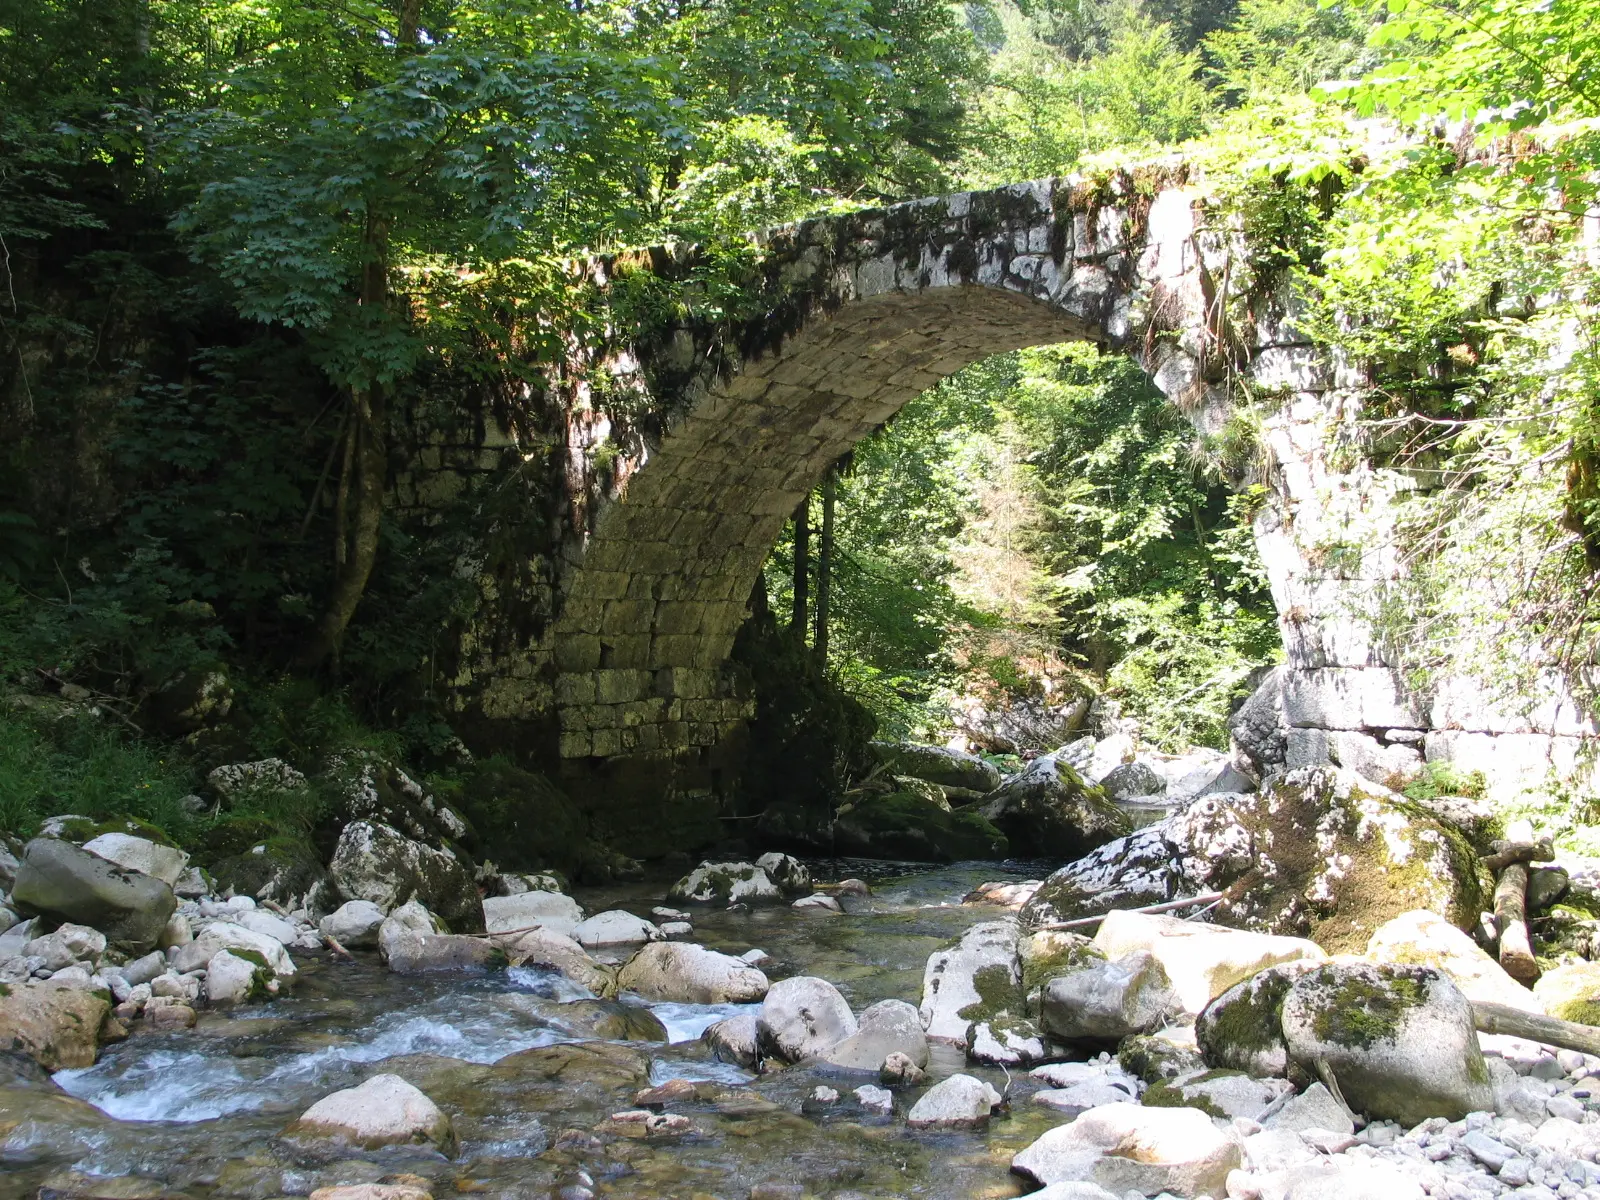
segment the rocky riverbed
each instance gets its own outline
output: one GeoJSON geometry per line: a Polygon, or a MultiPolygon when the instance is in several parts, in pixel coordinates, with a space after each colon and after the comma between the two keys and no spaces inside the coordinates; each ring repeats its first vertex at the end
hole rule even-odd
{"type": "MultiPolygon", "coordinates": [[[[295,982],[270,999],[201,1010],[191,1029],[132,1021],[133,1037],[103,1047],[95,1064],[46,1074],[16,1053],[6,1057],[0,1092],[0,1195],[87,1197],[319,1197],[323,1200],[408,1200],[449,1195],[588,1197],[1008,1197],[1034,1192],[1049,1200],[1166,1195],[1272,1200],[1600,1196],[1600,1058],[1487,1036],[1486,1077],[1451,1079],[1462,1053],[1435,1030],[1400,1039],[1414,1057],[1401,1101],[1345,1097],[1400,1119],[1354,1118],[1317,1080],[1277,1078],[1263,1061],[1249,1074],[1220,1073],[1201,1061],[1185,1009],[1202,1008],[1201,1044],[1215,1058],[1223,955],[1183,952],[1186,925],[1153,925],[1160,945],[1129,950],[1159,917],[1112,922],[1097,943],[1023,931],[1006,906],[1022,904],[1033,886],[990,863],[923,869],[849,860],[809,864],[821,879],[856,877],[871,888],[838,888],[834,905],[782,903],[686,906],[693,940],[651,946],[696,946],[756,965],[772,985],[760,1004],[647,999],[626,991],[604,1002],[566,973],[529,964],[400,974],[373,950],[297,952],[295,982]],[[1030,1017],[1011,1022],[995,1008],[994,967],[1013,963],[1030,1017]],[[1438,1100],[1416,1100],[1418,1070],[1458,1112],[1414,1118],[1438,1100]],[[741,1066],[740,1027],[753,1031],[763,1063],[741,1066]],[[1040,946],[1083,952],[1042,962],[1040,946]],[[853,1053],[872,1064],[862,1072],[839,1065],[853,1053]],[[962,903],[975,891],[998,903],[962,903]]],[[[660,909],[670,879],[576,893],[588,914],[660,909]]],[[[1266,954],[1291,981],[1332,969],[1296,939],[1277,938],[1266,954]]],[[[593,963],[626,981],[638,944],[594,947],[593,963]]],[[[713,867],[676,890],[751,885],[713,867]]],[[[1347,1091],[1361,1085],[1349,1061],[1337,1065],[1347,1091]]],[[[1369,989],[1365,1009],[1380,1011],[1382,995],[1369,989]]]]}

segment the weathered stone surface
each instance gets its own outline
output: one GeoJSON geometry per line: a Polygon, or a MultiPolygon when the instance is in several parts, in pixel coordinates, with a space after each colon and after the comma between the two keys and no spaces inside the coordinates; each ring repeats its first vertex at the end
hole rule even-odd
{"type": "Polygon", "coordinates": [[[91,927],[66,922],[51,933],[34,938],[23,945],[20,952],[24,957],[36,957],[42,959],[45,968],[55,972],[77,961],[85,961],[93,965],[99,962],[106,948],[106,937],[91,927]]]}
{"type": "Polygon", "coordinates": [[[231,802],[246,799],[253,793],[295,791],[303,788],[308,784],[305,776],[277,757],[257,761],[226,764],[213,769],[207,776],[207,785],[223,800],[231,802]]]}
{"type": "Polygon", "coordinates": [[[1111,840],[1127,835],[1132,827],[1128,816],[1109,801],[1101,789],[1087,785],[1072,767],[1049,755],[1034,760],[1024,771],[1003,783],[984,800],[981,815],[1002,831],[1014,845],[1027,847],[1032,856],[1076,859],[1111,840]]]}
{"type": "MultiPolygon", "coordinates": [[[[1543,973],[1533,987],[1532,996],[1550,1016],[1587,1025],[1600,1025],[1600,963],[1578,962],[1563,964],[1543,973]]],[[[1489,997],[1475,997],[1468,991],[1469,998],[1476,999],[1489,997]]]]}
{"type": "Polygon", "coordinates": [[[455,1137],[449,1118],[422,1092],[395,1074],[377,1074],[354,1088],[331,1093],[313,1105],[284,1131],[285,1138],[326,1140],[365,1150],[375,1150],[387,1145],[430,1145],[449,1155],[455,1149],[455,1137]]]}
{"type": "Polygon", "coordinates": [[[1141,950],[1113,962],[1092,963],[1050,980],[1043,990],[1042,1025],[1051,1036],[1064,1041],[1112,1042],[1159,1027],[1181,1010],[1180,1002],[1163,967],[1154,956],[1141,950]]]}
{"type": "Polygon", "coordinates": [[[745,1013],[716,1022],[704,1031],[701,1038],[719,1061],[732,1063],[753,1070],[760,1061],[757,1021],[755,1014],[745,1013]]]}
{"type": "Polygon", "coordinates": [[[581,907],[570,897],[558,891],[530,890],[504,896],[483,898],[482,904],[487,932],[492,935],[533,928],[540,928],[570,937],[584,918],[581,907]]]}
{"type": "Polygon", "coordinates": [[[1138,797],[1155,796],[1165,793],[1168,785],[1166,779],[1147,764],[1136,760],[1116,767],[1102,779],[1099,786],[1112,801],[1123,801],[1138,797]]]}
{"type": "Polygon", "coordinates": [[[803,863],[789,855],[777,852],[770,852],[758,858],[755,865],[763,870],[786,896],[803,896],[811,892],[813,886],[810,871],[803,863]]]}
{"type": "Polygon", "coordinates": [[[1327,955],[1313,942],[1303,939],[1233,930],[1161,915],[1113,911],[1103,921],[1093,943],[1112,961],[1142,950],[1160,962],[1180,1002],[1189,1013],[1198,1014],[1217,996],[1268,967],[1291,961],[1323,961],[1327,955]]]}
{"type": "Polygon", "coordinates": [[[731,956],[711,951],[695,944],[658,942],[645,946],[624,964],[617,976],[618,990],[635,992],[646,999],[706,1004],[759,1002],[766,996],[769,986],[767,978],[762,972],[731,956]]]}
{"type": "Polygon", "coordinates": [[[180,849],[145,838],[123,833],[112,832],[98,836],[83,844],[83,849],[122,867],[159,879],[170,887],[174,887],[187,865],[189,855],[180,849]]]}
{"type": "Polygon", "coordinates": [[[1265,969],[1218,996],[1197,1017],[1195,1028],[1197,1045],[1207,1064],[1213,1068],[1243,1071],[1258,1077],[1284,1076],[1289,1068],[1289,1057],[1283,1034],[1281,1016],[1283,1002],[1295,980],[1313,967],[1312,963],[1300,962],[1265,969]]]}
{"type": "Polygon", "coordinates": [[[357,820],[344,827],[329,865],[329,878],[345,900],[364,899],[390,910],[416,897],[458,930],[469,932],[483,930],[483,907],[469,873],[453,855],[408,838],[386,825],[357,820]]]}
{"type": "Polygon", "coordinates": [[[965,1040],[969,1062],[1009,1068],[1026,1068],[1052,1057],[1053,1050],[1046,1040],[1038,1024],[1030,1017],[1012,1014],[1008,1012],[976,1021],[969,1027],[965,1040]]]}
{"type": "Polygon", "coordinates": [[[353,900],[345,903],[319,922],[319,931],[324,935],[333,938],[347,949],[375,949],[378,942],[378,933],[386,914],[381,907],[367,900],[353,900]]]}
{"type": "Polygon", "coordinates": [[[891,773],[910,776],[937,784],[973,790],[986,793],[1001,785],[1002,777],[998,769],[975,755],[943,747],[879,741],[872,746],[891,773]]]}
{"type": "Polygon", "coordinates": [[[622,910],[611,910],[591,916],[575,927],[571,936],[582,945],[592,948],[634,944],[662,940],[662,933],[655,924],[622,910]]]}
{"type": "Polygon", "coordinates": [[[1433,1115],[1457,1121],[1468,1112],[1492,1108],[1495,1101],[1489,1073],[1478,1045],[1469,1002],[1449,979],[1434,968],[1324,963],[1295,980],[1284,999],[1281,1019],[1289,1057],[1315,1073],[1318,1062],[1331,1071],[1351,1107],[1372,1117],[1396,1120],[1409,1127],[1433,1115]]]}
{"type": "Polygon", "coordinates": [[[783,980],[771,985],[763,1001],[757,1024],[759,1041],[764,1052],[789,1063],[800,1062],[824,1054],[858,1032],[858,1024],[847,1002],[834,986],[824,979],[802,976],[783,980]]]}
{"type": "Polygon", "coordinates": [[[696,869],[669,890],[667,899],[674,902],[704,904],[761,903],[777,903],[783,899],[782,891],[760,866],[744,862],[722,863],[702,862],[696,869]]]}
{"type": "Polygon", "coordinates": [[[1354,1124],[1349,1113],[1333,1096],[1322,1082],[1317,1082],[1287,1102],[1274,1114],[1267,1118],[1265,1125],[1268,1129],[1293,1133],[1313,1129],[1327,1130],[1339,1135],[1348,1136],[1354,1134],[1354,1124]]]}
{"type": "Polygon", "coordinates": [[[247,955],[256,956],[281,979],[291,979],[296,973],[295,965],[282,944],[271,938],[254,932],[231,922],[217,921],[208,925],[189,943],[179,948],[169,961],[180,973],[204,968],[213,956],[223,950],[240,951],[247,955]]]}
{"type": "Polygon", "coordinates": [[[51,981],[32,981],[0,987],[0,1049],[15,1050],[28,1055],[46,1070],[89,1067],[95,1062],[101,1029],[111,1013],[108,999],[99,993],[61,986],[51,981]]]}
{"type": "Polygon", "coordinates": [[[1279,1100],[1295,1091],[1289,1080],[1278,1078],[1256,1079],[1242,1072],[1212,1071],[1197,1076],[1160,1082],[1149,1087],[1142,1098],[1145,1105],[1156,1107],[1192,1107],[1218,1118],[1256,1120],[1264,1116],[1279,1100]]]}
{"type": "Polygon", "coordinates": [[[1008,1011],[1025,1014],[1025,999],[1021,991],[1021,966],[1018,948],[1019,930],[1013,921],[996,921],[972,925],[953,948],[931,954],[926,964],[920,1013],[922,1025],[930,1040],[964,1045],[969,1025],[991,1012],[1008,1011]]]}
{"type": "Polygon", "coordinates": [[[1238,1141],[1217,1129],[1205,1114],[1194,1108],[1151,1108],[1119,1102],[1086,1111],[1070,1123],[1048,1131],[1012,1159],[1012,1168],[1044,1184],[1091,1180],[1119,1195],[1131,1190],[1152,1196],[1164,1192],[1181,1197],[1224,1196],[1227,1174],[1242,1164],[1238,1141]]]}
{"type": "Polygon", "coordinates": [[[1214,916],[1218,924],[1312,939],[1329,952],[1362,952],[1373,929],[1399,914],[1424,907],[1461,926],[1475,921],[1484,901],[1474,853],[1461,835],[1434,816],[1346,770],[1317,768],[1288,772],[1263,793],[1205,795],[1162,822],[1107,844],[1050,876],[1020,914],[1025,923],[1033,924],[1161,902],[1179,896],[1231,889],[1214,916]]]}
{"type": "Polygon", "coordinates": [[[1517,982],[1469,936],[1433,912],[1418,910],[1399,915],[1375,930],[1367,946],[1366,958],[1371,962],[1429,966],[1437,968],[1450,978],[1469,1000],[1498,1003],[1536,1013],[1544,1011],[1538,990],[1531,991],[1517,982]]]}
{"type": "Polygon", "coordinates": [[[101,930],[111,942],[140,953],[153,946],[178,903],[169,885],[149,875],[121,867],[63,840],[40,837],[29,843],[15,879],[12,900],[24,909],[101,930]]]}
{"type": "Polygon", "coordinates": [[[234,954],[227,950],[221,950],[207,962],[206,997],[214,1005],[236,1005],[267,998],[266,985],[273,975],[270,969],[248,959],[234,954]]]}
{"type": "Polygon", "coordinates": [[[903,1054],[919,1068],[925,1068],[929,1060],[929,1047],[918,1010],[905,1001],[891,999],[878,1002],[861,1012],[856,1031],[822,1053],[820,1063],[843,1070],[879,1073],[885,1060],[893,1053],[903,1054]]]}
{"type": "Polygon", "coordinates": [[[907,1115],[907,1124],[913,1128],[970,1128],[986,1124],[994,1106],[1000,1103],[1002,1098],[989,1084],[964,1074],[955,1074],[938,1083],[920,1098],[907,1115]]]}

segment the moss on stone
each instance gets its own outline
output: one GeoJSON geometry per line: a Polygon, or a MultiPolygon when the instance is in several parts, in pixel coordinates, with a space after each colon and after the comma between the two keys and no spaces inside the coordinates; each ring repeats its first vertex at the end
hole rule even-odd
{"type": "Polygon", "coordinates": [[[1427,987],[1422,979],[1400,973],[1389,973],[1377,980],[1354,974],[1339,982],[1323,984],[1332,990],[1320,1006],[1313,1020],[1313,1032],[1320,1041],[1342,1046],[1367,1048],[1381,1041],[1396,1042],[1408,1012],[1427,1004],[1427,987]]]}
{"type": "Polygon", "coordinates": [[[1228,1114],[1206,1096],[1202,1095],[1189,1096],[1184,1092],[1183,1087],[1196,1080],[1186,1080],[1183,1085],[1176,1085],[1169,1081],[1162,1080],[1147,1087],[1142,1100],[1144,1106],[1174,1108],[1195,1108],[1213,1118],[1228,1119],[1228,1114]]]}
{"type": "Polygon", "coordinates": [[[1209,1065],[1243,1067],[1250,1058],[1267,1053],[1284,1045],[1281,1016],[1283,1002],[1295,979],[1289,973],[1268,970],[1221,996],[1202,1013],[1196,1024],[1197,1045],[1209,1065]]]}
{"type": "Polygon", "coordinates": [[[1056,977],[1078,971],[1105,962],[1105,954],[1092,944],[1083,944],[1024,960],[1022,974],[1022,989],[1025,994],[1030,994],[1056,977]]]}
{"type": "Polygon", "coordinates": [[[985,1022],[992,1023],[1003,1014],[1026,1016],[1025,994],[1018,986],[1010,969],[1000,964],[994,964],[977,970],[973,977],[973,984],[980,1000],[959,1010],[957,1016],[974,1023],[985,1022]]]}

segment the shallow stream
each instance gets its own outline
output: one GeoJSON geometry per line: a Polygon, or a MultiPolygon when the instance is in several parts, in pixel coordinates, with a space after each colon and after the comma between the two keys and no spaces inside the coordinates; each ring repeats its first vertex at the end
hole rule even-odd
{"type": "MultiPolygon", "coordinates": [[[[961,1069],[1009,1090],[1012,1112],[974,1133],[912,1132],[903,1122],[913,1096],[901,1094],[894,1119],[870,1118],[848,1104],[813,1116],[801,1104],[819,1082],[848,1093],[862,1082],[796,1069],[757,1076],[711,1059],[698,1037],[706,1026],[740,1007],[651,1004],[676,1045],[579,1040],[539,1022],[536,997],[559,1001],[587,995],[557,975],[517,968],[485,975],[395,976],[368,953],[353,964],[304,955],[301,977],[287,999],[226,1013],[207,1013],[190,1032],[144,1034],[105,1049],[94,1068],[57,1073],[55,1083],[99,1112],[64,1103],[45,1086],[20,1081],[0,1089],[0,1196],[30,1196],[61,1172],[149,1179],[114,1195],[266,1198],[408,1173],[429,1180],[435,1196],[547,1197],[589,1186],[596,1196],[744,1199],[762,1183],[799,1184],[816,1197],[1011,1197],[1023,1190],[1007,1172],[1010,1156],[1063,1116],[1028,1102],[1032,1081],[965,1065],[960,1053],[936,1046],[929,1083],[961,1069]],[[318,1098],[382,1071],[402,1075],[451,1115],[461,1147],[454,1159],[418,1149],[329,1157],[275,1136],[318,1098]],[[668,1107],[692,1120],[696,1133],[670,1141],[591,1136],[610,1114],[631,1107],[635,1091],[675,1076],[712,1083],[701,1099],[668,1107]]],[[[695,913],[696,941],[733,954],[758,946],[777,960],[770,976],[816,975],[836,984],[857,1012],[885,997],[918,1002],[926,956],[997,910],[960,905],[966,892],[988,879],[1039,877],[1043,868],[988,863],[924,869],[848,861],[812,863],[817,878],[865,877],[875,892],[843,915],[785,908],[695,913]]],[[[619,907],[644,914],[662,898],[665,880],[578,893],[589,912],[619,907]]]]}

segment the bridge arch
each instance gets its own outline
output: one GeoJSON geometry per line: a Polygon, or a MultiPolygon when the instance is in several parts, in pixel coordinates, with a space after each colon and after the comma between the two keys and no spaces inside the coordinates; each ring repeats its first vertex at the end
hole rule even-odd
{"type": "Polygon", "coordinates": [[[1036,345],[1081,339],[1134,354],[1159,386],[1203,429],[1223,419],[1221,340],[1212,301],[1227,247],[1222,237],[1201,231],[1199,197],[1175,179],[1158,188],[1121,176],[1092,187],[1077,179],[1048,180],[801,223],[764,235],[769,274],[768,314],[735,331],[733,359],[696,346],[693,358],[703,364],[677,397],[655,397],[663,414],[659,434],[642,443],[614,491],[599,507],[563,580],[558,612],[544,638],[562,759],[602,759],[713,746],[734,732],[752,710],[722,673],[757,573],[792,510],[836,460],[936,381],[986,356],[1036,345]]]}

